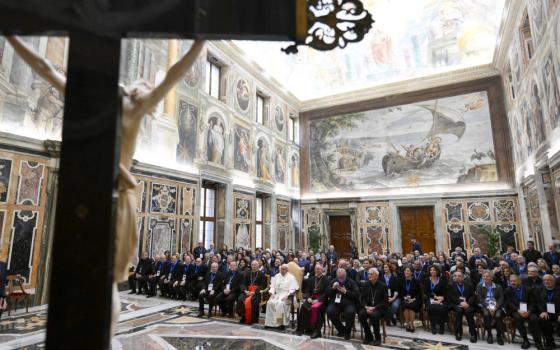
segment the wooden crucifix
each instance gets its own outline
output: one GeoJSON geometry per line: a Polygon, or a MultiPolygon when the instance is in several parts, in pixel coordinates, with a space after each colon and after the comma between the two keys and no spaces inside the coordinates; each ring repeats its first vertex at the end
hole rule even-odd
{"type": "MultiPolygon", "coordinates": [[[[126,99],[123,104],[123,90],[118,86],[121,40],[125,37],[153,37],[172,38],[268,40],[291,41],[312,46],[322,50],[343,47],[348,43],[361,40],[371,25],[371,16],[365,12],[359,0],[335,0],[332,6],[319,0],[19,0],[0,0],[0,32],[6,35],[69,35],[70,44],[67,80],[57,75],[42,74],[57,88],[65,91],[65,100],[61,154],[52,259],[47,330],[47,349],[106,349],[110,348],[113,286],[120,272],[114,272],[115,262],[120,269],[119,250],[115,243],[118,206],[125,205],[118,213],[132,210],[133,197],[118,191],[128,181],[129,188],[135,182],[128,172],[133,148],[131,141],[137,132],[134,126],[125,127],[132,117],[142,118],[151,103],[145,103],[135,111],[126,99]],[[335,27],[336,13],[342,13],[354,27],[342,26],[346,31],[335,27]]],[[[138,92],[159,99],[164,97],[153,91],[138,92]]],[[[125,231],[136,230],[136,222],[127,222],[125,231]]],[[[18,42],[11,40],[23,57],[26,53],[25,47],[17,48],[18,42]]],[[[298,52],[293,44],[285,52],[298,52]]],[[[196,43],[193,55],[201,49],[196,43]]]]}

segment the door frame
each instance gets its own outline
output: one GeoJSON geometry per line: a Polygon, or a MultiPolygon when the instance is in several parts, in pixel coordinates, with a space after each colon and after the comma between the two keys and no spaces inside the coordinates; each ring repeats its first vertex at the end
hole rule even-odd
{"type": "Polygon", "coordinates": [[[358,247],[359,242],[357,231],[357,212],[356,208],[345,208],[343,209],[324,209],[323,212],[324,217],[323,224],[324,233],[321,242],[322,250],[326,251],[331,243],[330,239],[331,235],[330,226],[330,216],[350,216],[351,228],[351,235],[352,239],[358,247]]]}
{"type": "Polygon", "coordinates": [[[401,200],[391,201],[389,206],[392,214],[392,225],[394,229],[393,236],[393,252],[402,252],[402,235],[401,222],[399,212],[399,207],[433,207],[434,234],[436,243],[436,252],[443,251],[447,254],[445,250],[445,236],[443,232],[443,226],[442,216],[443,210],[442,199],[410,199],[408,200],[401,200]]]}

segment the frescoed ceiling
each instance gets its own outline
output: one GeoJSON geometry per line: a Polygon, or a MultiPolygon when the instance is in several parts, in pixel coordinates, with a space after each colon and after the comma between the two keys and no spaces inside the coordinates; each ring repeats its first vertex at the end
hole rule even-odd
{"type": "Polygon", "coordinates": [[[302,101],[325,97],[354,90],[492,63],[497,44],[506,0],[362,0],[375,19],[373,27],[362,42],[329,52],[321,52],[301,46],[297,55],[287,55],[279,50],[290,43],[233,41],[243,51],[248,59],[255,61],[269,75],[278,81],[286,89],[302,101]]]}

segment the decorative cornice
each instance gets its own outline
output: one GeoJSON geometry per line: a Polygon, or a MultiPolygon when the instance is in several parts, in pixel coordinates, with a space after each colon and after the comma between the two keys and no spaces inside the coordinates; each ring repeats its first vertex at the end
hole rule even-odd
{"type": "Polygon", "coordinates": [[[516,27],[519,19],[522,15],[521,11],[524,5],[524,0],[510,0],[506,2],[503,14],[496,50],[494,55],[493,66],[500,71],[504,69],[509,59],[509,50],[515,34],[516,32],[516,27]]]}
{"type": "Polygon", "coordinates": [[[333,107],[338,105],[351,103],[410,92],[457,83],[469,81],[488,77],[500,75],[499,71],[494,68],[492,64],[488,64],[469,68],[406,80],[396,82],[340,94],[302,102],[300,112],[324,108],[333,107]]]}

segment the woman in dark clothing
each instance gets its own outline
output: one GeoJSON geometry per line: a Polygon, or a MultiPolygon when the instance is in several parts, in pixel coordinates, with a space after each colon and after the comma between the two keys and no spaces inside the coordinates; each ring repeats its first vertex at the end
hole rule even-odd
{"type": "Polygon", "coordinates": [[[385,263],[383,266],[383,281],[385,282],[388,292],[389,303],[388,316],[388,321],[395,325],[396,323],[396,315],[400,307],[401,301],[399,297],[399,285],[398,278],[394,272],[393,265],[390,263],[385,263]]]}
{"type": "Polygon", "coordinates": [[[406,327],[406,330],[410,332],[414,332],[414,326],[415,314],[422,308],[422,297],[421,286],[417,280],[413,278],[413,273],[411,267],[405,267],[403,273],[403,277],[400,281],[399,293],[401,300],[401,304],[404,310],[404,315],[406,327]]]}
{"type": "Polygon", "coordinates": [[[447,292],[447,280],[442,276],[439,265],[434,265],[430,266],[429,273],[430,277],[424,281],[424,289],[426,297],[426,305],[428,316],[430,321],[432,334],[436,334],[437,332],[436,328],[439,327],[439,333],[443,335],[447,307],[445,303],[445,296],[447,292]]]}

